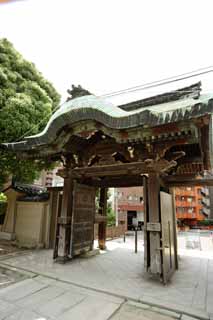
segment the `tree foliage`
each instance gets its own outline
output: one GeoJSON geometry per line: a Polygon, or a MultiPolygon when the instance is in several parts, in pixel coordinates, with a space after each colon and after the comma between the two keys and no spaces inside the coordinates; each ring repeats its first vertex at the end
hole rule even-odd
{"type": "Polygon", "coordinates": [[[107,225],[110,226],[115,226],[116,222],[116,218],[114,210],[112,208],[111,202],[108,202],[107,209],[107,225]]]}
{"type": "MultiPolygon", "coordinates": [[[[116,218],[114,210],[113,210],[111,201],[109,200],[111,195],[109,188],[107,191],[107,211],[106,209],[107,217],[107,226],[114,226],[116,223],[116,218]]],[[[97,189],[96,196],[96,210],[97,212],[99,208],[100,194],[100,189],[97,189]]]]}
{"type": "MultiPolygon", "coordinates": [[[[52,112],[59,103],[60,97],[50,82],[48,82],[36,68],[34,64],[25,60],[20,53],[16,51],[11,43],[6,39],[0,39],[0,143],[18,141],[27,134],[32,135],[38,133],[44,128],[52,112]]],[[[0,159],[0,185],[11,175],[16,177],[16,179],[25,182],[30,182],[34,180],[38,172],[44,168],[48,167],[48,163],[44,160],[38,161],[29,161],[17,160],[15,154],[3,152],[1,150],[0,159]]]]}

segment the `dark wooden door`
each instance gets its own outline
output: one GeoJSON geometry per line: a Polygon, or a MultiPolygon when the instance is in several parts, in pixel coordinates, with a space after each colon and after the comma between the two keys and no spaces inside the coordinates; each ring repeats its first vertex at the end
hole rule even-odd
{"type": "Polygon", "coordinates": [[[95,208],[95,203],[96,189],[93,187],[81,184],[74,182],[73,199],[72,219],[71,226],[71,241],[70,252],[71,258],[82,253],[92,250],[93,246],[94,236],[94,230],[95,208]]]}

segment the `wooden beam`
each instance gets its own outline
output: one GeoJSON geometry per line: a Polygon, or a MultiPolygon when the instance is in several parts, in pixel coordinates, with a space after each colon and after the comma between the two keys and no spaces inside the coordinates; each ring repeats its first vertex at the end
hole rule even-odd
{"type": "Polygon", "coordinates": [[[141,186],[143,182],[143,179],[141,175],[134,175],[132,176],[126,175],[124,179],[124,176],[111,177],[95,178],[94,179],[90,178],[83,179],[79,179],[79,182],[84,184],[102,188],[106,187],[107,188],[114,187],[118,188],[119,187],[126,187],[141,186]]]}
{"type": "Polygon", "coordinates": [[[158,160],[160,161],[155,161],[151,159],[147,159],[146,162],[139,162],[125,163],[109,165],[96,166],[80,168],[76,168],[72,170],[72,174],[75,178],[86,177],[102,177],[107,176],[136,175],[153,173],[157,173],[164,172],[171,168],[172,167],[176,166],[177,163],[174,161],[169,162],[169,161],[162,159],[158,160]]]}

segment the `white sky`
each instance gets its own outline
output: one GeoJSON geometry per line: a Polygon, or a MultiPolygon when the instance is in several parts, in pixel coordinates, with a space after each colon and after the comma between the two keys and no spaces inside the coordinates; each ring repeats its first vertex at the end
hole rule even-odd
{"type": "MultiPolygon", "coordinates": [[[[213,0],[200,0],[101,0],[29,0],[0,5],[0,37],[5,37],[13,43],[17,50],[21,52],[26,59],[33,61],[46,78],[50,80],[65,99],[66,95],[66,90],[72,84],[80,84],[93,93],[99,95],[194,70],[200,68],[213,65],[213,45],[212,22],[213,0]]],[[[202,80],[204,91],[213,93],[213,72],[209,75],[191,79],[183,83],[176,83],[175,88],[202,80]]],[[[121,102],[129,99],[133,100],[145,96],[143,91],[130,96],[122,96],[111,101],[121,102]]],[[[167,90],[169,86],[151,89],[148,95],[154,95],[167,90]]]]}

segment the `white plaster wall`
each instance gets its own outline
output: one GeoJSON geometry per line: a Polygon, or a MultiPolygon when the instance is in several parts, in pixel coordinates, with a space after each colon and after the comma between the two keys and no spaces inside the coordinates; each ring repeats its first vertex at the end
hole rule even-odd
{"type": "Polygon", "coordinates": [[[19,201],[21,202],[17,202],[17,210],[15,230],[16,238],[18,245],[25,247],[40,247],[44,245],[44,233],[45,223],[44,218],[45,208],[45,204],[39,202],[35,203],[29,202],[23,202],[19,201]]]}

